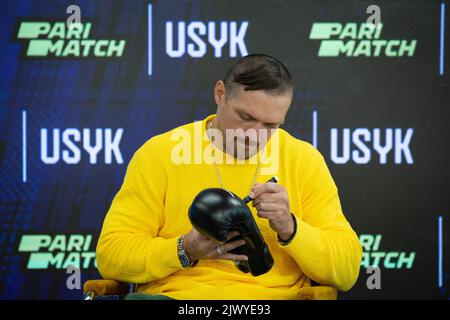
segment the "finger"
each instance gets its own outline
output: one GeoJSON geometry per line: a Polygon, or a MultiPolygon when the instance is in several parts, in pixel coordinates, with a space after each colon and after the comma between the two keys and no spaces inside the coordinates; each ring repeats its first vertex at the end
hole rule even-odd
{"type": "Polygon", "coordinates": [[[227,240],[225,241],[220,241],[213,239],[212,240],[211,246],[215,248],[215,247],[223,245],[234,238],[240,235],[241,234],[237,231],[231,231],[227,236],[227,240]]]}
{"type": "Polygon", "coordinates": [[[253,199],[255,198],[255,194],[253,192],[252,193],[253,189],[257,188],[263,184],[261,183],[255,182],[252,186],[251,188],[251,192],[249,194],[250,198],[253,199]]]}
{"type": "Polygon", "coordinates": [[[254,207],[258,204],[264,202],[273,203],[280,202],[278,201],[282,200],[281,193],[263,193],[265,194],[261,194],[259,197],[252,201],[252,206],[254,207]]]}
{"type": "Polygon", "coordinates": [[[231,231],[228,235],[227,241],[228,240],[229,240],[239,235],[240,233],[238,231],[234,230],[235,231],[231,231]]]}
{"type": "Polygon", "coordinates": [[[259,203],[255,206],[258,211],[277,211],[279,208],[280,210],[280,205],[278,203],[274,203],[262,202],[263,203],[259,203]]]}
{"type": "Polygon", "coordinates": [[[248,259],[248,257],[244,255],[239,255],[227,253],[220,256],[219,255],[219,259],[230,260],[238,260],[243,261],[241,260],[247,261],[248,259]]]}
{"type": "Polygon", "coordinates": [[[233,237],[228,235],[228,236],[227,240],[223,241],[219,241],[215,239],[212,239],[212,243],[211,241],[210,246],[212,248],[215,248],[219,246],[223,246],[223,245],[232,241],[233,241],[233,239],[239,235],[239,233],[233,237]]]}
{"type": "Polygon", "coordinates": [[[254,199],[258,198],[261,194],[266,193],[274,193],[279,192],[282,188],[281,186],[277,184],[272,182],[267,182],[269,183],[265,183],[251,190],[254,196],[251,198],[254,199]]]}
{"type": "Polygon", "coordinates": [[[267,199],[263,200],[259,198],[258,198],[253,201],[252,202],[252,207],[256,207],[260,204],[267,203],[279,204],[281,201],[281,199],[275,198],[271,199],[267,199]]]}
{"type": "Polygon", "coordinates": [[[242,239],[243,240],[239,240],[227,243],[221,246],[223,252],[228,252],[232,250],[245,244],[246,242],[246,241],[242,239]]]}
{"type": "Polygon", "coordinates": [[[218,246],[222,245],[226,243],[226,241],[220,241],[213,239],[212,238],[211,244],[210,242],[209,246],[214,249],[215,248],[218,246]]]}
{"type": "Polygon", "coordinates": [[[257,216],[261,218],[265,218],[270,220],[272,218],[273,214],[276,211],[257,211],[257,216]]]}

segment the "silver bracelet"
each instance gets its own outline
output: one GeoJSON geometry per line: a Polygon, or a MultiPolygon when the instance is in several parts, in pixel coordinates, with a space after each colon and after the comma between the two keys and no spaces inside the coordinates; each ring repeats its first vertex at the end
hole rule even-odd
{"type": "Polygon", "coordinates": [[[195,266],[198,262],[198,260],[192,261],[191,262],[187,253],[184,248],[183,242],[185,235],[183,235],[179,237],[177,243],[178,257],[180,261],[182,268],[184,269],[195,266]]]}

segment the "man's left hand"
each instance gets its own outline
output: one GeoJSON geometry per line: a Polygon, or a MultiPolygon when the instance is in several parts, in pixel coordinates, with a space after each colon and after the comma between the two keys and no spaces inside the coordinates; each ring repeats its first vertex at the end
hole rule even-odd
{"type": "Polygon", "coordinates": [[[276,232],[277,232],[282,241],[290,238],[294,231],[294,222],[291,214],[288,195],[286,189],[277,183],[269,182],[262,184],[256,183],[252,188],[251,192],[253,193],[252,198],[252,206],[256,208],[258,217],[265,218],[269,220],[270,227],[276,232]]]}

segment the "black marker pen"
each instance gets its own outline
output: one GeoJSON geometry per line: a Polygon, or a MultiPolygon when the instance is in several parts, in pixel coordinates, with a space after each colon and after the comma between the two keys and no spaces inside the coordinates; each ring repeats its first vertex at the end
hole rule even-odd
{"type": "MultiPolygon", "coordinates": [[[[269,182],[277,183],[278,182],[278,178],[277,176],[273,176],[272,178],[267,181],[266,182],[266,183],[269,182]]],[[[244,203],[248,203],[253,200],[251,196],[249,195],[247,196],[243,199],[244,203]]]]}

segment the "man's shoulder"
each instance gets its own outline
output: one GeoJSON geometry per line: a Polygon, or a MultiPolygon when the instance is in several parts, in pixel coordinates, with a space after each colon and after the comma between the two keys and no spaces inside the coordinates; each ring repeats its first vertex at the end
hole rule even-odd
{"type": "Polygon", "coordinates": [[[286,152],[287,152],[292,156],[296,158],[308,158],[312,160],[319,160],[323,157],[319,150],[307,141],[299,139],[293,136],[285,130],[280,128],[280,138],[281,144],[284,148],[286,152]]]}
{"type": "Polygon", "coordinates": [[[290,165],[298,169],[300,176],[306,177],[317,176],[318,172],[328,172],[328,166],[325,158],[319,150],[310,143],[308,142],[294,137],[285,131],[283,131],[281,135],[284,140],[285,155],[287,155],[290,165]]]}
{"type": "Polygon", "coordinates": [[[155,135],[146,141],[137,151],[138,152],[145,154],[162,155],[166,155],[171,152],[173,145],[177,143],[179,135],[184,133],[189,134],[193,132],[195,122],[191,122],[183,125],[181,125],[163,133],[155,135]]]}

